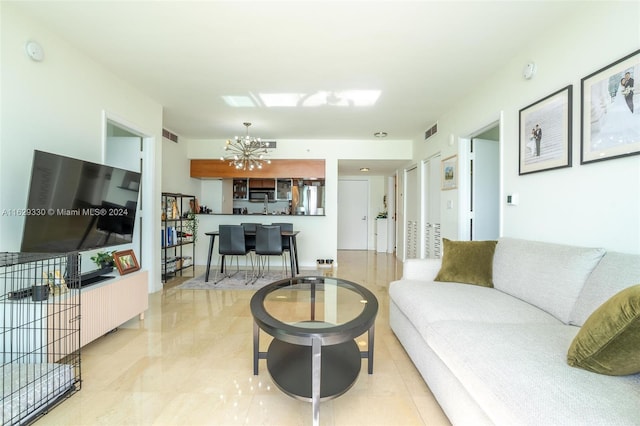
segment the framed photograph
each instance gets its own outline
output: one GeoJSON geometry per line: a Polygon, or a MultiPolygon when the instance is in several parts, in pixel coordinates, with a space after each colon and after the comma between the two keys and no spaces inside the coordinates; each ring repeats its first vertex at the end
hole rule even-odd
{"type": "Polygon", "coordinates": [[[634,86],[635,78],[640,77],[640,49],[630,54],[586,77],[581,80],[581,164],[584,164],[640,154],[640,98],[634,86]]]}
{"type": "Polygon", "coordinates": [[[519,117],[519,175],[567,167],[571,167],[572,153],[571,146],[572,92],[572,84],[520,110],[519,117]]]}
{"type": "Polygon", "coordinates": [[[453,155],[442,160],[441,163],[441,174],[442,190],[448,190],[457,188],[457,177],[458,173],[457,160],[457,155],[453,155]]]}
{"type": "Polygon", "coordinates": [[[120,274],[122,275],[139,270],[140,268],[134,252],[131,248],[128,250],[118,251],[113,254],[114,262],[120,274]]]}

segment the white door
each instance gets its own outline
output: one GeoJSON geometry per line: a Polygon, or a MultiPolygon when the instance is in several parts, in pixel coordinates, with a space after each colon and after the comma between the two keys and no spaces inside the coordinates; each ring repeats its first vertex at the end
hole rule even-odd
{"type": "Polygon", "coordinates": [[[368,250],[368,196],[369,190],[368,185],[368,181],[360,180],[339,180],[338,187],[338,225],[337,248],[340,250],[368,250]]]}
{"type": "Polygon", "coordinates": [[[419,257],[420,235],[418,227],[419,215],[419,210],[418,175],[417,167],[413,167],[412,169],[405,171],[405,194],[406,240],[406,244],[405,259],[414,259],[419,257]]]}
{"type": "Polygon", "coordinates": [[[496,141],[480,139],[472,139],[471,173],[472,177],[471,192],[471,209],[472,213],[471,226],[471,240],[496,240],[499,236],[500,209],[499,188],[499,143],[496,141]]]}
{"type": "Polygon", "coordinates": [[[441,165],[440,163],[441,157],[439,153],[424,162],[423,169],[424,182],[423,183],[424,193],[424,203],[423,210],[425,215],[424,222],[424,258],[440,258],[442,253],[441,236],[440,206],[441,198],[441,182],[440,171],[441,165]]]}

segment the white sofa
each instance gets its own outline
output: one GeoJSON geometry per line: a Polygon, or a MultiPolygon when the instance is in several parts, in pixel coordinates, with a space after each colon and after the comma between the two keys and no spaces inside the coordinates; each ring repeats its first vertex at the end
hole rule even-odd
{"type": "Polygon", "coordinates": [[[493,288],[465,284],[433,281],[441,266],[441,261],[434,259],[405,261],[402,279],[390,284],[390,325],[451,422],[456,425],[640,425],[640,375],[608,376],[569,366],[566,354],[573,339],[590,314],[618,291],[640,283],[640,256],[593,249],[514,239],[503,238],[498,241],[493,258],[493,288]]]}

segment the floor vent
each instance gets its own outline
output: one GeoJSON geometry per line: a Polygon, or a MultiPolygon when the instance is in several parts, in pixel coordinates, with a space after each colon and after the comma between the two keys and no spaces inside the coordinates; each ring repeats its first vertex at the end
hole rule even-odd
{"type": "Polygon", "coordinates": [[[168,139],[176,143],[178,143],[178,135],[175,134],[165,129],[163,129],[162,133],[163,137],[168,139]]]}
{"type": "Polygon", "coordinates": [[[425,131],[425,137],[424,139],[426,140],[437,133],[437,123],[434,124],[434,125],[425,131]]]}

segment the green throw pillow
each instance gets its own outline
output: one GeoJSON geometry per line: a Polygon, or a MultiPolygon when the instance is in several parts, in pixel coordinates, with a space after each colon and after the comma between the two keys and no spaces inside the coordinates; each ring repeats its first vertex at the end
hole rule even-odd
{"type": "Polygon", "coordinates": [[[640,373],[640,285],[635,285],[619,292],[604,303],[590,315],[574,339],[568,351],[567,360],[569,365],[602,374],[618,376],[640,373]]]}
{"type": "Polygon", "coordinates": [[[434,281],[454,282],[471,284],[489,287],[493,287],[493,280],[492,276],[493,264],[493,257],[497,241],[453,241],[443,238],[444,248],[444,252],[441,268],[434,281]]]}

